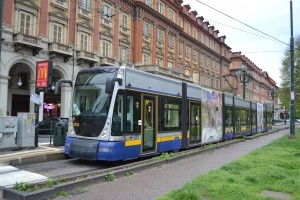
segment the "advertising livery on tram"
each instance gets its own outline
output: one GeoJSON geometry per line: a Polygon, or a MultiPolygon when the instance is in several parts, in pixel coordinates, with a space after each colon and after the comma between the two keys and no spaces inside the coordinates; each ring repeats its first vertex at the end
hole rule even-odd
{"type": "Polygon", "coordinates": [[[235,97],[231,95],[208,89],[188,83],[122,66],[110,66],[106,67],[100,66],[79,71],[75,80],[72,84],[73,91],[68,128],[68,132],[65,144],[65,152],[66,156],[89,160],[99,160],[112,161],[133,159],[143,156],[159,154],[163,152],[176,151],[231,139],[264,131],[271,129],[272,113],[264,105],[235,97]]]}

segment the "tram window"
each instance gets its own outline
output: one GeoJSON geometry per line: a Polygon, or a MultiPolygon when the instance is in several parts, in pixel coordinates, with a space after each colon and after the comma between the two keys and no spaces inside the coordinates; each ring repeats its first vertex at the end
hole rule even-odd
{"type": "Polygon", "coordinates": [[[121,95],[117,95],[114,107],[113,117],[112,122],[112,131],[117,135],[121,133],[122,133],[123,127],[123,114],[122,110],[123,104],[123,96],[121,95]]]}
{"type": "Polygon", "coordinates": [[[161,131],[180,130],[181,126],[180,122],[181,110],[180,102],[179,100],[175,98],[165,97],[160,97],[159,112],[159,128],[161,131]]]}
{"type": "Polygon", "coordinates": [[[99,91],[94,89],[84,90],[80,90],[78,89],[75,96],[74,101],[75,106],[79,109],[78,110],[76,113],[74,110],[74,115],[78,115],[80,114],[75,114],[79,112],[78,111],[82,112],[91,112],[96,101],[97,101],[97,97],[100,95],[99,91]]]}
{"type": "Polygon", "coordinates": [[[257,122],[257,117],[256,119],[257,114],[256,111],[253,111],[252,114],[252,125],[255,125],[257,122]]]}
{"type": "Polygon", "coordinates": [[[126,119],[126,126],[127,132],[133,132],[133,96],[127,96],[126,109],[127,118],[126,119]]]}
{"type": "Polygon", "coordinates": [[[120,90],[116,98],[114,109],[113,120],[112,135],[122,135],[128,133],[141,133],[141,127],[138,123],[141,117],[140,112],[141,112],[140,107],[140,93],[128,91],[126,96],[126,102],[124,102],[125,98],[124,97],[124,91],[120,90]]]}
{"type": "Polygon", "coordinates": [[[126,106],[127,118],[126,122],[127,128],[127,133],[141,133],[141,124],[140,126],[138,122],[141,120],[141,93],[137,92],[127,91],[127,99],[126,106]]]}
{"type": "Polygon", "coordinates": [[[225,126],[228,127],[233,126],[232,120],[233,118],[232,111],[232,107],[228,106],[226,106],[225,109],[225,126]]]}
{"type": "Polygon", "coordinates": [[[169,128],[178,127],[179,125],[179,105],[173,104],[165,104],[164,107],[164,126],[165,128],[169,128]]]}
{"type": "Polygon", "coordinates": [[[241,116],[240,114],[241,120],[241,124],[244,125],[248,125],[249,123],[249,110],[248,110],[244,108],[242,108],[241,111],[241,116]]]}

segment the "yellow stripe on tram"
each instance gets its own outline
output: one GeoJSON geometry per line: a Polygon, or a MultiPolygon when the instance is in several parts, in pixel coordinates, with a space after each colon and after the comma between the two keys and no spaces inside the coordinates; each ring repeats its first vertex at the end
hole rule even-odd
{"type": "Polygon", "coordinates": [[[158,142],[162,142],[174,140],[174,136],[166,136],[158,138],[158,142]]]}
{"type": "Polygon", "coordinates": [[[247,127],[246,126],[242,126],[241,129],[243,131],[247,130],[247,127]]]}
{"type": "Polygon", "coordinates": [[[159,137],[157,142],[163,142],[175,140],[175,138],[182,139],[182,134],[178,135],[180,136],[169,136],[159,137]]]}
{"type": "Polygon", "coordinates": [[[126,140],[125,142],[125,146],[130,146],[141,145],[141,140],[126,140]]]}

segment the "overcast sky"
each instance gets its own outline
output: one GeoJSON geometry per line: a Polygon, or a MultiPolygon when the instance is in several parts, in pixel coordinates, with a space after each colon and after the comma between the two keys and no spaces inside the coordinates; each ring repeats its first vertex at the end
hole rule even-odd
{"type": "MultiPolygon", "coordinates": [[[[231,47],[233,52],[239,51],[247,57],[258,67],[264,71],[268,72],[269,76],[275,80],[278,86],[280,86],[280,69],[285,50],[289,49],[289,45],[291,36],[290,9],[290,0],[207,0],[183,0],[183,5],[188,4],[191,6],[191,11],[196,10],[199,16],[203,16],[204,21],[209,21],[210,25],[214,26],[216,30],[219,30],[219,36],[226,35],[226,44],[231,47]],[[276,41],[266,35],[269,35],[283,42],[276,41]],[[247,25],[244,25],[234,20],[235,18],[247,25]],[[226,16],[218,12],[219,11],[229,16],[226,16]],[[256,30],[248,27],[248,25],[256,29],[256,30]]],[[[300,36],[300,0],[293,0],[293,32],[294,38],[300,36]]]]}

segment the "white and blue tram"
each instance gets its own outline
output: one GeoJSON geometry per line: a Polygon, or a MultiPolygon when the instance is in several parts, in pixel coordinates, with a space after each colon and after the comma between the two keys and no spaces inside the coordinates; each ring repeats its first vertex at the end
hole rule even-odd
{"type": "MultiPolygon", "coordinates": [[[[99,160],[112,161],[133,159],[144,156],[159,154],[163,152],[179,150],[235,138],[264,131],[263,127],[268,124],[262,124],[259,130],[258,125],[268,118],[263,117],[265,113],[262,104],[254,103],[225,94],[166,77],[156,75],[126,67],[114,66],[104,67],[100,66],[82,70],[78,72],[76,79],[73,85],[73,96],[71,105],[68,132],[65,144],[65,152],[66,156],[89,160],[99,160]]],[[[58,87],[64,80],[57,82],[58,87]]]]}

